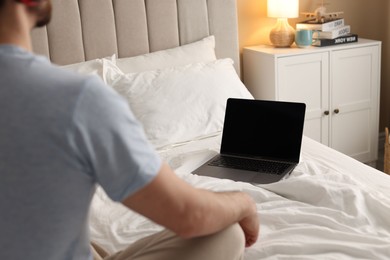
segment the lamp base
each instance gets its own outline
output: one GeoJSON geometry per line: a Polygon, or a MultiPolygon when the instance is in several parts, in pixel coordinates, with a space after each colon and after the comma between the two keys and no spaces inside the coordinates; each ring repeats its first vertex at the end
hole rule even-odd
{"type": "Polygon", "coordinates": [[[286,47],[290,47],[293,43],[295,39],[295,31],[288,23],[287,18],[278,18],[277,22],[275,26],[271,31],[269,37],[272,44],[276,47],[281,47],[279,48],[286,47]]]}

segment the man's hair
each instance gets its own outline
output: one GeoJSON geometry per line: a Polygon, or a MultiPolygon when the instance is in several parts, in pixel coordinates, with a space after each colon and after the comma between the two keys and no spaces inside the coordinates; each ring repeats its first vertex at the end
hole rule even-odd
{"type": "Polygon", "coordinates": [[[0,0],[0,8],[2,8],[6,0],[0,0]]]}

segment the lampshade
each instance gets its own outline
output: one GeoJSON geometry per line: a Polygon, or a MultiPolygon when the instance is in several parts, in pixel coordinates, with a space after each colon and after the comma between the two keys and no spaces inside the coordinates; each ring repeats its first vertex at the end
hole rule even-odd
{"type": "Polygon", "coordinates": [[[268,17],[279,18],[295,18],[299,16],[299,0],[267,0],[267,13],[268,17]]]}

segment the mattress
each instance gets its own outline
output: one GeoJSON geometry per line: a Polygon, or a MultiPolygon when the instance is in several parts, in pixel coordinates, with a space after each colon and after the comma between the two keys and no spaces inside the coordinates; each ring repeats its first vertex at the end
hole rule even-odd
{"type": "MultiPolygon", "coordinates": [[[[248,193],[255,199],[260,220],[260,237],[256,244],[246,250],[244,259],[388,259],[390,255],[390,222],[387,217],[390,210],[390,199],[386,194],[390,187],[390,177],[387,175],[306,137],[303,138],[300,162],[288,178],[279,182],[265,185],[256,185],[228,180],[194,175],[191,172],[216,154],[220,148],[221,135],[214,135],[159,150],[160,155],[174,169],[178,176],[195,187],[217,191],[239,190],[248,193]]],[[[101,245],[109,252],[120,250],[137,240],[161,230],[163,228],[136,213],[127,210],[123,205],[111,201],[100,187],[98,187],[92,203],[90,218],[91,239],[101,245]]]]}

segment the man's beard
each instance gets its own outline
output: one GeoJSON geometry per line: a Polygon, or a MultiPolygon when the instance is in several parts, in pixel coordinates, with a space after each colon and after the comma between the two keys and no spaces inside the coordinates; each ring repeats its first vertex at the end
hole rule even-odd
{"type": "Polygon", "coordinates": [[[52,8],[51,1],[49,0],[43,0],[42,3],[40,3],[36,6],[34,11],[36,12],[38,19],[37,17],[37,21],[35,27],[42,27],[46,25],[50,22],[51,18],[52,8]]]}

